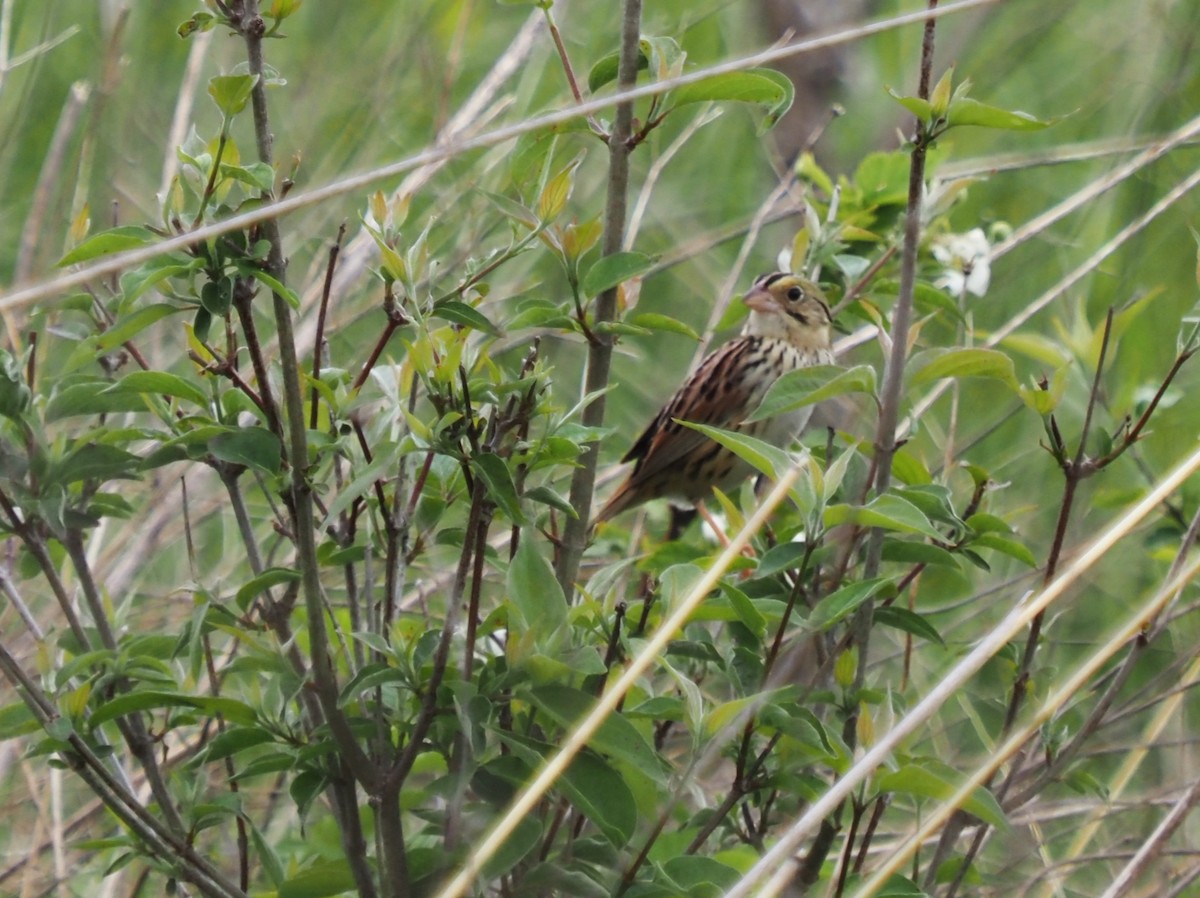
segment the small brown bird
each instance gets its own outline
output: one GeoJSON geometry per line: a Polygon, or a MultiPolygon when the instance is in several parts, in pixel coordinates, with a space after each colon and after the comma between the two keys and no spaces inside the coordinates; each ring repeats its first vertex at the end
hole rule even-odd
{"type": "Polygon", "coordinates": [[[708,497],[716,486],[727,493],[754,470],[731,451],[677,421],[682,420],[736,431],[782,446],[802,430],[812,412],[810,406],[753,423],[742,423],[758,406],[770,387],[783,374],[808,366],[833,363],[830,309],[819,287],[798,275],[779,272],[759,277],[743,300],[751,311],[741,335],[708,355],[664,406],[621,461],[634,461],[633,470],[597,515],[596,522],[608,520],[627,509],[653,499],[668,498],[678,504],[695,505],[708,497]]]}

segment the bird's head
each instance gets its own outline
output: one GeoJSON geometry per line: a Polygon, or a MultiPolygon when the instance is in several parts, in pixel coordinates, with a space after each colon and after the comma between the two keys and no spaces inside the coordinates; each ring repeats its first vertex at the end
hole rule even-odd
{"type": "Polygon", "coordinates": [[[825,296],[817,285],[795,274],[775,272],[758,278],[742,300],[751,312],[744,329],[743,334],[785,339],[802,350],[830,348],[832,316],[825,296]]]}

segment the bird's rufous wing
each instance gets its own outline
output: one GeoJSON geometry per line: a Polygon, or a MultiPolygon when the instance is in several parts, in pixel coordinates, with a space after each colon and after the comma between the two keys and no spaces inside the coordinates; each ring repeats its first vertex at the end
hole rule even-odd
{"type": "Polygon", "coordinates": [[[745,377],[740,375],[747,361],[746,354],[752,350],[752,340],[738,338],[726,344],[705,358],[675,394],[662,408],[622,460],[637,462],[630,476],[631,481],[641,481],[680,463],[695,449],[707,441],[707,437],[678,423],[680,420],[722,428],[729,428],[739,423],[752,411],[749,386],[745,377]]]}

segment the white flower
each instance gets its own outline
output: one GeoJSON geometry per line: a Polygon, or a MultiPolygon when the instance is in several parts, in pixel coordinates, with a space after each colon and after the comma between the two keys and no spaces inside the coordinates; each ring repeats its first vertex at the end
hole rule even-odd
{"type": "Polygon", "coordinates": [[[943,267],[943,272],[934,280],[937,286],[956,296],[961,296],[965,291],[980,297],[986,294],[990,281],[990,246],[982,228],[975,228],[965,234],[947,234],[934,238],[931,249],[935,258],[943,267]]]}

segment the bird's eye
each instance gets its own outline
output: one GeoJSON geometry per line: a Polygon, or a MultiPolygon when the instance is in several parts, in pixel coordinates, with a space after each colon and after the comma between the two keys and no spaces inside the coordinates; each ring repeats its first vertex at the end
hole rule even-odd
{"type": "Polygon", "coordinates": [[[787,291],[787,297],[792,300],[797,300],[801,298],[803,294],[803,292],[800,287],[794,286],[787,291]]]}

